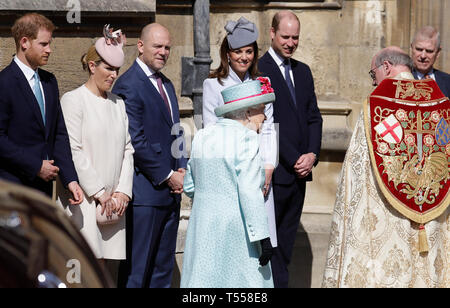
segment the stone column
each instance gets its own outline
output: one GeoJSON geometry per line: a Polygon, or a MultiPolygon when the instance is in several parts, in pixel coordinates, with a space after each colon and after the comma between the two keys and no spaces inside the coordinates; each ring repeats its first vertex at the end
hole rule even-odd
{"type": "Polygon", "coordinates": [[[194,111],[194,119],[197,130],[202,128],[202,109],[203,81],[209,76],[210,65],[212,62],[210,55],[210,30],[209,21],[210,5],[209,0],[196,0],[194,6],[194,53],[193,63],[194,65],[194,78],[192,91],[194,111]]]}

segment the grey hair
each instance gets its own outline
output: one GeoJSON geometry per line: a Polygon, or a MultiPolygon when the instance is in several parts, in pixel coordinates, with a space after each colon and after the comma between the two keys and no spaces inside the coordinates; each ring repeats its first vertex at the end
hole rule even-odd
{"type": "Polygon", "coordinates": [[[384,61],[388,61],[390,63],[395,66],[399,65],[406,66],[412,71],[413,69],[413,62],[409,55],[405,53],[398,50],[392,49],[387,48],[379,53],[375,60],[375,66],[377,67],[381,66],[384,62],[384,61]]]}
{"type": "Polygon", "coordinates": [[[240,109],[229,112],[223,115],[224,119],[225,118],[236,120],[244,120],[246,119],[246,115],[248,108],[244,109],[240,109]]]}
{"type": "Polygon", "coordinates": [[[435,38],[436,40],[436,46],[439,51],[440,47],[441,41],[440,35],[440,33],[438,30],[431,26],[425,26],[417,31],[414,36],[412,43],[414,44],[418,39],[422,38],[429,39],[431,40],[435,38]]]}
{"type": "Polygon", "coordinates": [[[260,108],[262,104],[258,104],[258,105],[232,111],[225,114],[222,116],[225,118],[236,120],[246,120],[247,118],[247,111],[249,111],[260,108]]]}

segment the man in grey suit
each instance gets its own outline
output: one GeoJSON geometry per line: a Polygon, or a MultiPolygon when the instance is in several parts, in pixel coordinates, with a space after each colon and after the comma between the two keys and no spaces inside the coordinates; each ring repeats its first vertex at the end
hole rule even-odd
{"type": "Polygon", "coordinates": [[[434,28],[430,26],[425,26],[417,31],[411,44],[412,53],[412,57],[414,64],[413,76],[417,79],[431,78],[435,80],[445,96],[450,97],[450,75],[446,73],[433,68],[433,66],[439,55],[441,50],[440,43],[440,33],[434,28]]]}

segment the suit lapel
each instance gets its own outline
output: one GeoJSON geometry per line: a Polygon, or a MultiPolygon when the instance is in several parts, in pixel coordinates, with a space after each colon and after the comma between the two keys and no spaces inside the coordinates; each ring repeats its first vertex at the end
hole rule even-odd
{"type": "Polygon", "coordinates": [[[48,79],[42,76],[41,72],[39,75],[40,77],[43,90],[45,105],[45,114],[46,122],[45,129],[46,133],[46,137],[47,139],[50,131],[50,127],[52,126],[52,119],[55,119],[54,111],[57,109],[53,107],[57,98],[54,97],[54,93],[50,83],[48,79]]]}
{"type": "MultiPolygon", "coordinates": [[[[305,79],[301,72],[299,69],[298,62],[294,60],[291,60],[291,67],[292,69],[295,86],[295,90],[296,96],[297,98],[301,97],[302,92],[301,94],[302,88],[301,90],[302,85],[305,81],[305,79]]],[[[300,104],[300,101],[298,101],[297,104],[300,104]]]]}
{"type": "Polygon", "coordinates": [[[20,92],[24,100],[29,107],[32,112],[35,116],[41,128],[43,133],[45,133],[45,128],[38,102],[37,101],[35,96],[30,86],[28,81],[23,73],[15,62],[13,61],[11,65],[16,79],[17,79],[17,83],[20,89],[20,92]]]}
{"type": "Polygon", "coordinates": [[[446,87],[446,83],[443,74],[438,70],[434,69],[435,78],[436,82],[443,93],[445,96],[447,91],[446,87]]]}
{"type": "MultiPolygon", "coordinates": [[[[295,111],[297,111],[297,109],[293,100],[290,94],[290,91],[287,85],[286,81],[279,68],[275,61],[269,53],[267,52],[264,59],[266,62],[270,67],[270,72],[274,79],[272,83],[276,82],[276,83],[280,84],[283,95],[287,100],[291,108],[295,111]]],[[[298,86],[295,86],[295,91],[297,94],[297,87],[298,86]]],[[[297,80],[293,82],[297,85],[297,80]]],[[[294,80],[295,80],[295,74],[293,74],[294,76],[294,80]]]]}
{"type": "Polygon", "coordinates": [[[168,79],[164,76],[163,77],[163,83],[167,93],[169,97],[172,112],[173,120],[173,122],[171,118],[171,124],[179,122],[179,118],[177,102],[176,95],[172,86],[168,79]]]}
{"type": "Polygon", "coordinates": [[[143,84],[143,88],[147,90],[148,94],[148,97],[154,98],[150,101],[155,102],[162,114],[165,120],[169,126],[170,128],[172,125],[172,121],[164,101],[161,96],[159,92],[155,87],[147,76],[141,68],[137,62],[134,63],[135,67],[136,65],[135,69],[138,70],[138,75],[141,80],[143,84]]]}
{"type": "Polygon", "coordinates": [[[304,119],[304,115],[302,115],[299,111],[302,103],[301,98],[306,94],[301,91],[306,92],[302,88],[303,84],[305,81],[304,77],[299,69],[298,62],[295,60],[291,59],[291,67],[293,75],[295,87],[296,103],[297,104],[295,107],[297,118],[300,124],[304,119]]]}

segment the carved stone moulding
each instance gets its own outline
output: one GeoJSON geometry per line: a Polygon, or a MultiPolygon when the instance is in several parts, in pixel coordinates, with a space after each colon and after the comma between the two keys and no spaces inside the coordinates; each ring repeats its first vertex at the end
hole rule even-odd
{"type": "Polygon", "coordinates": [[[82,12],[99,12],[103,13],[108,12],[134,13],[138,12],[143,13],[155,13],[155,0],[129,0],[125,1],[119,0],[41,0],[37,1],[29,0],[2,0],[0,3],[0,11],[38,11],[61,12],[66,12],[73,8],[80,8],[82,12]]]}
{"type": "Polygon", "coordinates": [[[57,33],[78,31],[82,36],[81,30],[89,35],[90,31],[98,31],[98,26],[108,23],[112,23],[115,28],[127,27],[127,34],[134,32],[139,32],[143,24],[151,22],[155,20],[156,6],[156,0],[58,0],[2,0],[0,3],[0,31],[9,31],[11,26],[18,17],[28,12],[37,12],[49,17],[56,26],[57,33]]]}
{"type": "MultiPolygon", "coordinates": [[[[283,1],[251,0],[244,1],[238,0],[230,0],[226,1],[220,0],[210,0],[211,5],[210,9],[213,11],[227,9],[253,9],[257,10],[278,9],[341,9],[343,0],[306,0],[302,1],[294,0],[283,1]]],[[[193,1],[183,0],[163,0],[157,2],[157,10],[184,9],[191,9],[193,1]]]]}

